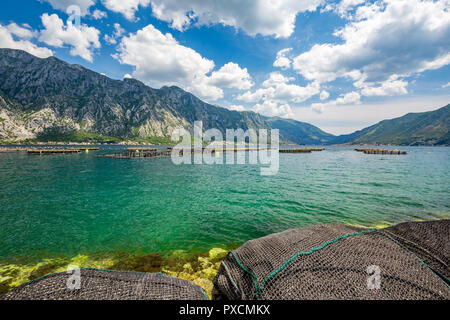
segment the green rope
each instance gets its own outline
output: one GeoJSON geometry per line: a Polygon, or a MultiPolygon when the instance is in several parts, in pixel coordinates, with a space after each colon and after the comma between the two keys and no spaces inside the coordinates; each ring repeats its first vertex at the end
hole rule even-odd
{"type": "Polygon", "coordinates": [[[253,276],[254,280],[255,289],[256,288],[258,288],[257,276],[250,271],[242,265],[242,264],[238,259],[234,252],[235,251],[231,251],[232,254],[238,264],[241,268],[252,276],[253,276]]]}
{"type": "Polygon", "coordinates": [[[332,240],[328,241],[317,247],[311,249],[311,250],[303,252],[299,252],[294,255],[290,258],[277,269],[275,270],[265,278],[260,286],[258,285],[257,276],[246,268],[243,265],[238,259],[233,251],[231,252],[239,266],[253,277],[256,290],[255,293],[256,298],[259,299],[259,295],[264,286],[268,280],[284,269],[292,262],[298,258],[299,256],[312,254],[314,252],[322,249],[328,245],[349,237],[375,231],[377,229],[373,228],[374,229],[360,231],[355,233],[347,234],[340,236],[332,240]]]}
{"type": "Polygon", "coordinates": [[[235,281],[234,280],[229,269],[228,268],[225,262],[223,261],[222,263],[226,271],[228,276],[232,283],[234,285],[238,292],[242,297],[242,293],[239,287],[235,281]]]}
{"type": "MultiPolygon", "coordinates": [[[[425,267],[429,269],[434,276],[443,283],[449,288],[450,288],[449,284],[448,284],[427,264],[424,260],[420,258],[413,252],[401,243],[384,231],[380,234],[384,235],[390,239],[411,255],[420,261],[425,267]]],[[[450,280],[444,275],[443,275],[442,276],[448,281],[450,280]]],[[[411,243],[415,244],[413,245],[419,248],[416,244],[410,241],[410,243],[411,243]]]]}

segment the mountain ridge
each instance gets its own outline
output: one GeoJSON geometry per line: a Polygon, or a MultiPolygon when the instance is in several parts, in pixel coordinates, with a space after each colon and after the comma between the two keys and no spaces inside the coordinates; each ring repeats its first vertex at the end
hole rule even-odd
{"type": "Polygon", "coordinates": [[[130,140],[147,142],[158,141],[170,141],[168,138],[174,128],[182,127],[192,131],[194,121],[202,120],[204,129],[217,128],[224,134],[226,129],[280,129],[280,141],[301,144],[406,144],[419,145],[450,144],[449,133],[449,106],[430,112],[409,114],[395,119],[385,120],[351,134],[336,136],[326,132],[311,124],[295,120],[276,117],[267,117],[251,111],[234,111],[204,102],[192,94],[176,86],[165,86],[159,89],[154,89],[135,79],[115,80],[79,65],[70,64],[55,57],[41,59],[21,50],[7,49],[0,49],[0,141],[25,141],[92,140],[109,141],[130,140]]]}

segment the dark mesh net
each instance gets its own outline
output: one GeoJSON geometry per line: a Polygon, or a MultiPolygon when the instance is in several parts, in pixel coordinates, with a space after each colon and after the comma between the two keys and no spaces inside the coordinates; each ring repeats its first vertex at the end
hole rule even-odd
{"type": "Polygon", "coordinates": [[[2,296],[1,299],[8,300],[207,300],[208,298],[202,288],[189,281],[167,276],[163,274],[159,273],[123,272],[92,269],[80,269],[80,285],[79,289],[74,288],[75,282],[71,282],[71,274],[65,272],[48,275],[16,288],[2,296]],[[73,285],[68,287],[68,282],[73,285]]]}
{"type": "Polygon", "coordinates": [[[450,271],[449,267],[450,263],[450,220],[441,220],[439,221],[432,221],[408,223],[403,223],[384,229],[383,232],[415,254],[427,264],[437,274],[448,283],[450,282],[450,271]]]}
{"type": "MultiPolygon", "coordinates": [[[[382,231],[361,229],[340,224],[328,224],[299,229],[294,229],[249,241],[235,251],[230,252],[222,264],[217,275],[214,279],[213,299],[288,299],[292,300],[311,299],[448,299],[450,294],[448,285],[414,254],[382,231]]],[[[437,253],[444,249],[448,240],[448,228],[442,242],[436,241],[431,245],[437,253]]],[[[448,226],[449,222],[440,222],[448,226]]],[[[448,270],[448,264],[444,267],[448,270]]]]}

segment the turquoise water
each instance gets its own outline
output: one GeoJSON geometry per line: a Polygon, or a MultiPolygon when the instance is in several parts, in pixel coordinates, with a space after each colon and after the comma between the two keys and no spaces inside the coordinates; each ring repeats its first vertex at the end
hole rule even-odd
{"type": "MultiPolygon", "coordinates": [[[[291,228],[320,223],[339,222],[368,226],[420,219],[450,218],[450,148],[404,147],[398,148],[409,152],[406,156],[388,155],[367,155],[354,151],[352,147],[327,147],[325,151],[308,154],[280,154],[280,170],[276,176],[261,176],[259,167],[252,165],[173,165],[170,159],[137,159],[129,160],[98,158],[95,153],[71,155],[35,156],[19,153],[0,153],[0,260],[20,258],[36,261],[53,256],[116,252],[142,253],[151,252],[164,253],[180,249],[192,252],[202,252],[214,247],[236,246],[247,240],[291,228]]],[[[117,152],[117,147],[105,147],[100,153],[117,152]]]]}

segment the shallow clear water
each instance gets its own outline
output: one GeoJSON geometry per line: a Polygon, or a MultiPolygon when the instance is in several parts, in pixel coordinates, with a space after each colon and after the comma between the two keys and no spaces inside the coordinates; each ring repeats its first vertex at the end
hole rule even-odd
{"type": "MultiPolygon", "coordinates": [[[[236,246],[247,240],[291,228],[334,221],[367,226],[421,219],[450,218],[450,148],[398,147],[408,151],[408,155],[367,155],[354,151],[352,147],[327,147],[325,151],[308,154],[280,154],[280,170],[276,176],[261,176],[259,167],[252,165],[173,165],[170,159],[135,159],[131,160],[98,158],[95,153],[71,155],[35,156],[18,153],[0,154],[0,260],[9,260],[19,257],[35,261],[52,256],[118,252],[140,253],[153,252],[165,253],[180,249],[192,252],[202,252],[214,247],[236,246]]],[[[106,153],[119,150],[109,147],[100,151],[106,153]]]]}

